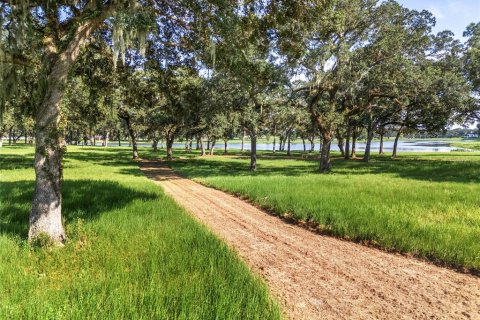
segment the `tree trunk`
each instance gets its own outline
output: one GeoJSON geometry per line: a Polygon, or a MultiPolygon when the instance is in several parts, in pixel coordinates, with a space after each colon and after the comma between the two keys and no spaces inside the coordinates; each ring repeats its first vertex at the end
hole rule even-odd
{"type": "Polygon", "coordinates": [[[320,172],[325,173],[330,171],[331,169],[330,154],[331,144],[332,138],[330,134],[326,133],[322,133],[322,142],[320,160],[320,166],[319,168],[320,172]]]}
{"type": "Polygon", "coordinates": [[[169,130],[168,132],[167,130],[166,138],[167,152],[166,159],[169,161],[173,160],[173,146],[175,134],[173,130],[169,130]]]}
{"type": "Polygon", "coordinates": [[[313,135],[310,139],[309,137],[308,139],[310,143],[310,152],[314,152],[315,148],[315,138],[313,135]]]}
{"type": "Polygon", "coordinates": [[[273,153],[277,152],[276,151],[276,137],[274,134],[273,139],[273,153]]]}
{"type": "Polygon", "coordinates": [[[203,141],[202,137],[199,138],[199,139],[201,151],[201,156],[205,156],[206,154],[203,141]]]}
{"type": "Polygon", "coordinates": [[[216,141],[214,138],[211,142],[210,148],[209,151],[209,155],[213,155],[214,153],[214,149],[216,141]]]}
{"type": "Polygon", "coordinates": [[[226,154],[229,152],[227,151],[228,145],[228,140],[224,140],[224,154],[226,154]]]}
{"type": "Polygon", "coordinates": [[[379,153],[380,155],[384,154],[384,132],[382,131],[380,135],[380,142],[379,153]]]}
{"type": "Polygon", "coordinates": [[[210,146],[211,142],[210,143],[210,138],[208,138],[207,141],[207,150],[210,150],[210,146]]]}
{"type": "Polygon", "coordinates": [[[131,118],[127,111],[124,111],[120,116],[121,118],[125,120],[130,138],[130,140],[132,148],[133,155],[133,159],[137,159],[139,158],[138,153],[138,149],[135,131],[131,122],[131,118]]]}
{"type": "Polygon", "coordinates": [[[108,147],[109,137],[109,133],[110,132],[106,131],[104,137],[104,147],[106,148],[108,147]]]}
{"type": "Polygon", "coordinates": [[[154,153],[155,152],[159,151],[158,150],[158,145],[159,139],[157,138],[153,138],[152,145],[154,153]]]}
{"type": "Polygon", "coordinates": [[[291,133],[289,133],[287,139],[287,155],[290,156],[291,156],[291,133]]]}
{"type": "Polygon", "coordinates": [[[44,99],[36,113],[36,131],[35,136],[36,140],[34,165],[36,176],[36,180],[31,212],[29,220],[29,228],[28,237],[30,242],[40,237],[48,237],[55,243],[59,244],[64,243],[66,237],[62,221],[61,211],[62,203],[61,187],[63,172],[63,168],[62,161],[65,150],[65,144],[63,136],[63,127],[61,127],[61,101],[63,97],[63,89],[68,73],[69,65],[59,59],[59,61],[53,65],[52,70],[47,79],[47,87],[44,99]]]}
{"type": "Polygon", "coordinates": [[[371,143],[373,139],[374,135],[373,125],[369,125],[367,129],[367,141],[364,155],[363,160],[365,162],[369,162],[371,157],[371,143]]]}
{"type": "Polygon", "coordinates": [[[343,138],[339,133],[337,136],[337,143],[342,157],[345,157],[345,150],[344,145],[345,143],[343,138]]]}
{"type": "Polygon", "coordinates": [[[9,130],[8,141],[8,145],[11,145],[12,143],[13,132],[13,128],[12,126],[9,130]]]}
{"type": "Polygon", "coordinates": [[[3,140],[4,132],[1,132],[0,130],[0,148],[4,147],[3,146],[3,140]]]}
{"type": "Polygon", "coordinates": [[[395,139],[393,148],[392,157],[392,158],[396,158],[397,156],[397,154],[398,142],[403,130],[403,126],[402,128],[401,126],[397,133],[395,139]]]}
{"type": "Polygon", "coordinates": [[[245,134],[245,130],[243,130],[242,138],[241,143],[241,152],[245,151],[244,150],[244,144],[245,134]]]}
{"type": "Polygon", "coordinates": [[[347,127],[346,136],[346,142],[345,147],[344,158],[345,160],[349,160],[350,158],[350,144],[351,132],[351,128],[349,127],[347,127]]]}
{"type": "Polygon", "coordinates": [[[352,139],[351,154],[351,158],[356,158],[356,143],[358,136],[358,132],[356,128],[354,128],[353,131],[352,139]]]}
{"type": "Polygon", "coordinates": [[[305,139],[302,135],[303,149],[304,153],[306,153],[306,144],[305,139]]]}
{"type": "Polygon", "coordinates": [[[252,171],[256,171],[257,167],[257,156],[256,152],[257,146],[257,135],[256,130],[250,130],[251,145],[250,160],[251,160],[250,165],[250,170],[252,171]]]}

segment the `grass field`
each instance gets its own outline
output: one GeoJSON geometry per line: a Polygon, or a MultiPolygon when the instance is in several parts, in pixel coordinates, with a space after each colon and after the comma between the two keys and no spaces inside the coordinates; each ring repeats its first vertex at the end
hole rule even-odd
{"type": "Polygon", "coordinates": [[[452,143],[453,146],[463,148],[479,151],[480,151],[480,139],[473,139],[469,140],[465,140],[452,143]]]}
{"type": "Polygon", "coordinates": [[[26,241],[28,216],[33,189],[34,172],[32,168],[33,148],[20,147],[0,148],[0,319],[280,319],[279,309],[269,296],[266,286],[250,272],[231,250],[164,195],[160,188],[144,177],[135,163],[130,160],[130,149],[75,148],[70,146],[65,160],[64,203],[63,209],[69,240],[64,248],[41,249],[29,246],[26,241]]]}
{"type": "Polygon", "coordinates": [[[248,159],[243,157],[215,157],[195,158],[171,161],[171,166],[180,173],[208,185],[248,198],[259,205],[280,215],[287,214],[297,219],[316,222],[324,233],[361,242],[367,242],[387,249],[414,255],[461,268],[480,270],[480,159],[480,153],[459,153],[405,154],[397,160],[391,160],[387,156],[374,158],[372,162],[334,160],[332,173],[323,175],[316,172],[318,164],[316,160],[288,159],[280,154],[276,155],[265,153],[258,163],[258,171],[254,173],[248,171],[248,159]]]}

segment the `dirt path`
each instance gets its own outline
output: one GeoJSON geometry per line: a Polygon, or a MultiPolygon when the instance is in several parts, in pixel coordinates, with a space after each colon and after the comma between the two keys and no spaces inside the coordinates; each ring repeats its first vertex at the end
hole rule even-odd
{"type": "Polygon", "coordinates": [[[193,181],[182,178],[159,162],[144,161],[139,164],[146,175],[157,182],[168,194],[233,247],[252,269],[262,275],[290,318],[295,319],[480,319],[480,278],[459,273],[416,260],[328,237],[317,235],[299,227],[288,224],[228,194],[201,185],[193,181]]]}

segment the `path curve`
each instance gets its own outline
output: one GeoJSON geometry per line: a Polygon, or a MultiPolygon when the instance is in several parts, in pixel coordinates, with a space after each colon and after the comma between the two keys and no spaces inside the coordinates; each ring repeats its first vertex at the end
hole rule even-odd
{"type": "Polygon", "coordinates": [[[159,161],[140,161],[140,167],[144,173],[163,187],[166,193],[235,249],[238,253],[254,271],[261,274],[281,304],[287,316],[292,319],[480,319],[480,278],[460,273],[417,260],[329,237],[315,234],[300,227],[288,224],[233,196],[181,177],[159,161]]]}

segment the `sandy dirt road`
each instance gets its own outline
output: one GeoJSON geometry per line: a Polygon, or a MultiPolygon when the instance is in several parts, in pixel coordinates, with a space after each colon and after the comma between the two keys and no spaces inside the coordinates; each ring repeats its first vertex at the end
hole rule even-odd
{"type": "Polygon", "coordinates": [[[154,180],[174,199],[231,246],[255,272],[261,274],[282,306],[286,316],[291,319],[480,319],[480,277],[463,274],[414,259],[384,252],[353,243],[315,234],[298,226],[290,225],[280,219],[270,215],[239,199],[220,191],[212,189],[177,175],[161,162],[141,161],[139,166],[149,178],[154,180]]]}

